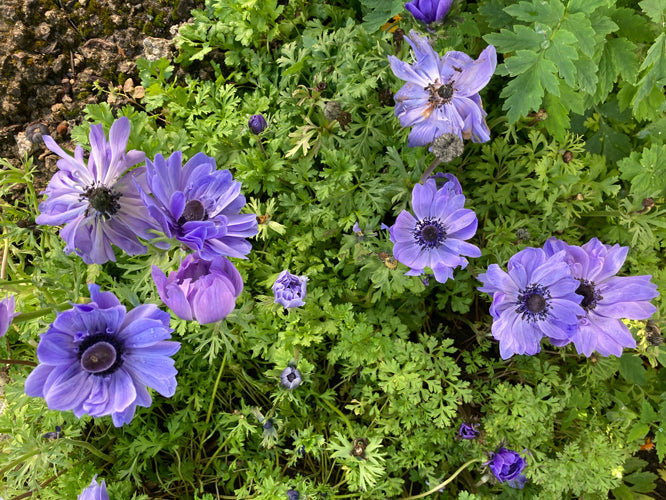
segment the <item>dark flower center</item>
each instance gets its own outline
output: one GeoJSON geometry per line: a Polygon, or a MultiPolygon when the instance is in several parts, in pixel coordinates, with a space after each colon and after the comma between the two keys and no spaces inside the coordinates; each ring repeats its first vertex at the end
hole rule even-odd
{"type": "Polygon", "coordinates": [[[436,218],[432,217],[428,217],[418,221],[413,232],[416,243],[420,246],[422,250],[435,248],[439,247],[446,238],[446,231],[443,224],[436,218]]]}
{"type": "Polygon", "coordinates": [[[529,311],[533,313],[539,313],[546,308],[546,301],[544,297],[540,295],[536,294],[529,297],[526,302],[526,306],[529,311]]]}
{"type": "Polygon", "coordinates": [[[88,199],[89,207],[85,214],[88,215],[89,209],[91,207],[104,217],[110,217],[116,214],[120,208],[118,201],[121,197],[121,193],[116,193],[108,187],[102,185],[98,186],[93,185],[88,188],[81,197],[88,199]]]}
{"type": "Polygon", "coordinates": [[[444,100],[444,102],[448,102],[452,97],[454,93],[453,85],[450,83],[443,85],[438,88],[437,93],[438,94],[440,98],[444,100]]]}
{"type": "Polygon", "coordinates": [[[523,320],[534,322],[539,320],[543,320],[547,318],[550,309],[549,300],[551,296],[548,289],[538,284],[533,284],[524,289],[519,292],[516,313],[521,314],[523,320]]]}
{"type": "Polygon", "coordinates": [[[598,301],[603,298],[596,289],[593,282],[586,280],[580,279],[580,284],[576,290],[575,293],[582,296],[583,298],[580,305],[587,311],[593,310],[596,306],[598,301]]]}
{"type": "Polygon", "coordinates": [[[186,203],[182,214],[178,221],[179,224],[183,224],[190,221],[203,221],[207,219],[207,214],[203,205],[199,200],[191,200],[186,203]]]}
{"type": "Polygon", "coordinates": [[[286,376],[287,380],[291,383],[292,382],[297,378],[295,374],[292,372],[286,376]]]}
{"type": "Polygon", "coordinates": [[[78,359],[83,369],[89,373],[98,376],[105,376],[113,373],[123,364],[122,355],[124,351],[124,346],[115,336],[105,333],[98,333],[86,337],[81,343],[78,348],[78,359]]]}

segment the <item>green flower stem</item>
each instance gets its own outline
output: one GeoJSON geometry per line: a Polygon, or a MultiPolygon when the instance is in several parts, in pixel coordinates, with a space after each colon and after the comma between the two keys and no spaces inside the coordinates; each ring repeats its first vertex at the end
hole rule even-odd
{"type": "Polygon", "coordinates": [[[0,470],[0,477],[4,477],[6,472],[12,469],[16,466],[22,463],[29,458],[33,456],[37,455],[41,453],[41,449],[35,447],[31,452],[27,453],[16,459],[11,462],[0,470]]]}
{"type": "Polygon", "coordinates": [[[319,399],[330,409],[339,415],[343,420],[347,426],[350,433],[351,434],[353,434],[353,428],[348,418],[337,408],[329,402],[326,400],[320,397],[319,399]]]}
{"type": "Polygon", "coordinates": [[[115,463],[115,458],[100,451],[94,446],[87,442],[68,438],[64,438],[63,441],[70,444],[84,448],[89,451],[93,454],[111,464],[115,463]]]}
{"type": "Polygon", "coordinates": [[[441,483],[437,485],[428,491],[417,495],[407,497],[403,497],[398,500],[411,500],[425,497],[434,493],[448,485],[455,478],[464,470],[470,465],[476,462],[481,462],[482,459],[477,458],[470,460],[464,464],[453,473],[448,479],[441,483]]]}
{"type": "Polygon", "coordinates": [[[257,143],[260,150],[265,158],[268,159],[268,156],[266,152],[262,142],[260,138],[258,136],[257,139],[257,143]]]}
{"type": "MultiPolygon", "coordinates": [[[[211,418],[216,395],[221,377],[223,372],[226,365],[226,356],[223,356],[223,358],[213,389],[208,410],[205,421],[206,427],[209,423],[211,418]]],[[[199,460],[204,444],[210,436],[206,437],[202,437],[200,440],[199,447],[197,453],[197,458],[196,463],[199,460]]]]}
{"type": "Polygon", "coordinates": [[[70,302],[63,302],[50,307],[37,310],[33,311],[25,312],[19,314],[13,318],[12,323],[19,323],[29,321],[46,315],[52,313],[54,309],[57,311],[61,311],[72,307],[70,302]]]}

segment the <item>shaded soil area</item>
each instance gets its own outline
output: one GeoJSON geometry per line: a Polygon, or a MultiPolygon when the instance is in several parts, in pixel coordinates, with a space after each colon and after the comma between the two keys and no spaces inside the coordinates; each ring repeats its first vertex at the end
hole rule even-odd
{"type": "MultiPolygon", "coordinates": [[[[204,7],[202,3],[195,0],[4,0],[0,6],[0,156],[17,166],[26,154],[33,154],[39,170],[47,183],[55,169],[56,157],[47,152],[41,139],[42,135],[51,135],[67,149],[74,149],[67,144],[72,127],[82,121],[84,108],[88,104],[107,101],[109,87],[125,89],[112,105],[120,108],[141,94],[135,60],[142,56],[149,58],[170,57],[176,53],[171,40],[180,25],[188,20],[192,9],[204,7]]],[[[34,186],[40,191],[46,184],[34,186]]]]}

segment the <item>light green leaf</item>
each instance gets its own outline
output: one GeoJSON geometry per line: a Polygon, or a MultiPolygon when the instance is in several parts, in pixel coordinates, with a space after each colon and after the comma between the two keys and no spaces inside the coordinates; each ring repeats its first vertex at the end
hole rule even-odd
{"type": "Polygon", "coordinates": [[[666,11],[666,0],[643,0],[638,4],[643,10],[648,17],[654,22],[658,24],[663,24],[664,18],[666,11]]]}
{"type": "Polygon", "coordinates": [[[533,0],[532,2],[522,1],[517,4],[511,5],[504,9],[507,13],[522,21],[530,23],[536,22],[548,25],[553,25],[557,24],[564,14],[564,7],[559,0],[555,1],[546,2],[539,0],[533,0]]]}
{"type": "Polygon", "coordinates": [[[520,25],[516,25],[513,31],[503,29],[498,33],[490,33],[482,38],[490,44],[494,45],[498,52],[503,53],[508,53],[523,49],[532,50],[538,50],[541,43],[545,40],[544,36],[536,32],[532,29],[526,26],[520,25]]]}
{"type": "Polygon", "coordinates": [[[553,36],[548,47],[544,52],[545,57],[551,60],[559,68],[559,73],[565,80],[567,84],[573,87],[575,85],[576,69],[573,62],[578,59],[578,53],[575,47],[577,42],[576,37],[571,33],[560,28],[553,36]]]}

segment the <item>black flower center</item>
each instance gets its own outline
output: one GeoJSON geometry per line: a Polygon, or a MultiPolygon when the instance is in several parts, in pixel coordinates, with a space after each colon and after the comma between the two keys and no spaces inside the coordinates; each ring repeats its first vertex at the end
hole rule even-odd
{"type": "Polygon", "coordinates": [[[123,364],[122,355],[124,351],[124,346],[115,336],[105,333],[98,333],[86,337],[81,343],[78,348],[78,359],[83,369],[89,373],[99,376],[105,376],[113,373],[123,364]]]}
{"type": "Polygon", "coordinates": [[[446,231],[444,225],[437,218],[429,217],[418,221],[413,232],[416,243],[420,246],[422,250],[435,248],[439,247],[446,238],[446,231]]]}
{"type": "Polygon", "coordinates": [[[208,218],[203,204],[198,200],[191,200],[186,203],[182,214],[178,221],[179,224],[183,224],[190,221],[202,221],[208,218]]]}
{"type": "Polygon", "coordinates": [[[446,102],[448,102],[452,97],[454,93],[454,89],[452,83],[447,83],[449,84],[442,85],[438,88],[437,93],[441,99],[442,99],[446,102]]]}
{"type": "Polygon", "coordinates": [[[295,374],[292,372],[286,376],[287,380],[291,383],[292,382],[297,378],[295,374]]]}
{"type": "Polygon", "coordinates": [[[580,305],[587,311],[589,311],[595,308],[597,304],[597,302],[603,298],[596,289],[593,282],[586,280],[580,279],[580,284],[576,290],[575,293],[582,296],[583,298],[580,305]]]}
{"type": "Polygon", "coordinates": [[[94,185],[87,188],[82,197],[88,199],[89,206],[86,212],[88,216],[90,207],[96,210],[98,214],[107,218],[116,214],[120,208],[118,201],[121,197],[121,193],[117,193],[105,186],[101,185],[97,186],[94,185]]]}
{"type": "Polygon", "coordinates": [[[519,292],[516,313],[521,314],[523,320],[534,322],[546,319],[551,308],[549,301],[551,296],[548,289],[538,284],[533,284],[519,292]]]}

